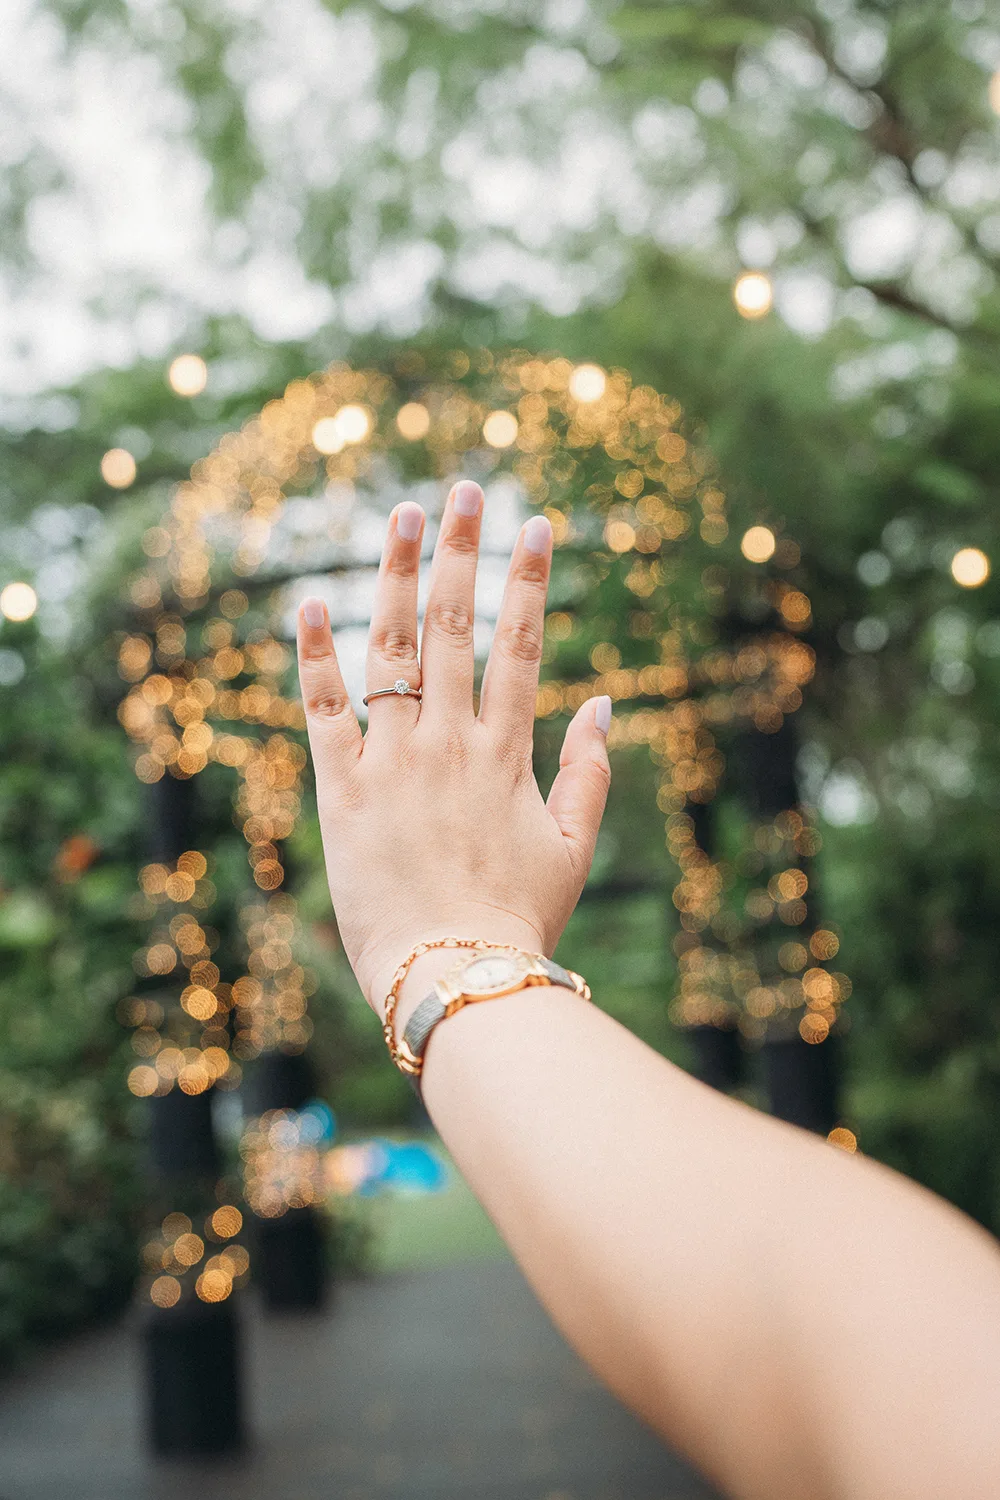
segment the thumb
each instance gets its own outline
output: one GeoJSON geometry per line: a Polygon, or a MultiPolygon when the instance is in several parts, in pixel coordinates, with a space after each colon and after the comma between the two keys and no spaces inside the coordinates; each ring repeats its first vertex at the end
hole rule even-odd
{"type": "Polygon", "coordinates": [[[553,783],[547,802],[548,809],[570,847],[570,855],[581,876],[585,876],[590,866],[610,783],[610,768],[607,753],[606,741],[611,719],[611,698],[604,696],[588,700],[575,715],[567,730],[560,756],[560,769],[553,783]]]}

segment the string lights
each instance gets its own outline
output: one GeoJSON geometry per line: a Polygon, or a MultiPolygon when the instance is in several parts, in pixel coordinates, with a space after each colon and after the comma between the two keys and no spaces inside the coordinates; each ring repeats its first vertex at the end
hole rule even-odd
{"type": "MultiPolygon", "coordinates": [[[[538,717],[566,716],[596,693],[617,703],[611,746],[646,746],[658,769],[657,803],[679,875],[673,897],[679,916],[679,985],[670,1013],[680,1025],[737,1025],[751,1039],[791,1027],[816,1044],[829,1035],[851,983],[830,968],[837,936],[810,921],[811,861],[820,838],[798,806],[748,828],[744,849],[721,860],[702,847],[698,818],[725,781],[725,737],[744,726],[771,735],[798,709],[816,662],[801,634],[812,620],[808,596],[784,575],[800,561],[796,544],[765,525],[751,526],[735,546],[713,461],[684,426],[680,405],[621,371],[513,350],[497,356],[484,349],[429,356],[408,350],[387,370],[355,370],[343,363],[292,384],[239,431],[227,434],[176,489],[168,515],[143,538],[148,565],[129,582],[137,625],[120,643],[119,668],[128,689],[119,709],[140,780],[190,779],[217,765],[235,774],[234,816],[246,842],[251,897],[243,910],[245,970],[223,976],[213,957],[218,939],[208,920],[215,899],[211,854],[195,849],[141,871],[141,891],[157,912],[135,970],[173,987],[174,1003],[133,997],[125,1004],[137,1057],[128,1084],[137,1095],[236,1087],[243,1064],[268,1050],[302,1051],[311,1033],[306,1001],[316,982],[295,957],[298,924],[294,899],[286,892],[282,850],[301,808],[304,718],[282,625],[289,574],[317,570],[315,547],[278,581],[267,575],[289,500],[335,494],[339,515],[324,520],[317,541],[328,549],[347,541],[357,494],[433,480],[441,491],[463,471],[488,479],[507,472],[552,522],[557,547],[579,565],[578,598],[548,615],[545,652],[554,674],[538,688],[538,717]],[[760,611],[773,623],[727,638],[719,623],[739,552],[751,563],[760,611]],[[578,638],[597,633],[582,672],[578,638]]],[[[269,1207],[307,1202],[315,1165],[285,1139],[293,1123],[277,1118],[253,1123],[245,1144],[247,1193],[269,1207]]]]}
{"type": "Polygon", "coordinates": [[[149,1278],[149,1300],[157,1307],[167,1309],[194,1298],[209,1304],[225,1301],[236,1287],[243,1285],[247,1279],[250,1266],[249,1252],[236,1239],[243,1226],[243,1215],[235,1205],[227,1204],[208,1214],[196,1233],[190,1216],[179,1212],[170,1213],[163,1220],[158,1232],[142,1246],[141,1263],[149,1278]],[[223,1248],[212,1254],[213,1242],[223,1248]]]}

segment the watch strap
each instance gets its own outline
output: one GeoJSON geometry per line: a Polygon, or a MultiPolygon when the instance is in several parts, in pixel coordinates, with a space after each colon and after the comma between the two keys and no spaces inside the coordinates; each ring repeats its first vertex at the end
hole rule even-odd
{"type": "MultiPolygon", "coordinates": [[[[417,1006],[410,1017],[403,1035],[403,1046],[417,1065],[414,1073],[419,1073],[431,1032],[447,1015],[447,1007],[435,990],[426,996],[417,1006]]],[[[541,957],[538,964],[548,977],[550,985],[567,988],[579,993],[577,983],[569,971],[549,959],[541,957]]]]}

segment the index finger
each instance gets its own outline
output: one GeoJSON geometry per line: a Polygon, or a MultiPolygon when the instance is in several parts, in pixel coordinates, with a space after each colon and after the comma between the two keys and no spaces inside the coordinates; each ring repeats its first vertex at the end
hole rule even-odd
{"type": "Polygon", "coordinates": [[[321,599],[309,598],[299,608],[297,637],[299,678],[319,795],[334,781],[345,775],[361,754],[363,742],[360,726],[348,696],[336,655],[326,606],[321,599]]]}

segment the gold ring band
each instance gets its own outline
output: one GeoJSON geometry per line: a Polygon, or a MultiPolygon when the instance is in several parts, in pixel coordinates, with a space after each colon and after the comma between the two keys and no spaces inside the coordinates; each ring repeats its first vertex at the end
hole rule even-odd
{"type": "Polygon", "coordinates": [[[384,696],[414,697],[418,702],[422,701],[422,693],[420,689],[413,687],[406,679],[398,679],[391,687],[371,692],[361,699],[366,708],[370,701],[376,698],[384,696]]]}

